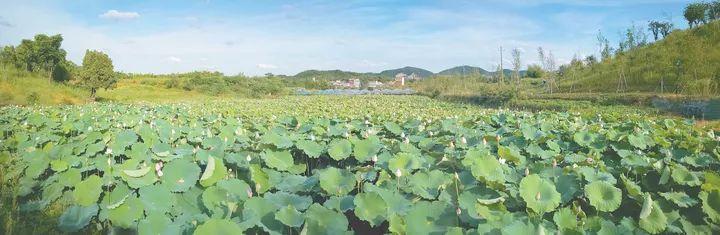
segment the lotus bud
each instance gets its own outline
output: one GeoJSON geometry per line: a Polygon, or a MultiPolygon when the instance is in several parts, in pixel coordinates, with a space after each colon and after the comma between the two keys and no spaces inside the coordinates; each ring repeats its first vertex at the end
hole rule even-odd
{"type": "Polygon", "coordinates": [[[112,152],[113,152],[111,148],[107,148],[105,153],[108,154],[112,154],[112,152]]]}
{"type": "Polygon", "coordinates": [[[499,143],[501,139],[501,136],[500,135],[496,135],[496,141],[499,143]]]}
{"type": "Polygon", "coordinates": [[[594,159],[589,157],[587,159],[586,157],[586,161],[588,164],[592,164],[594,161],[594,159]]]}
{"type": "Polygon", "coordinates": [[[396,169],[395,173],[397,177],[401,177],[402,176],[402,172],[399,168],[397,169],[396,169]]]}
{"type": "Polygon", "coordinates": [[[251,188],[247,188],[246,191],[247,194],[250,199],[253,195],[253,192],[249,189],[251,188]]]}
{"type": "Polygon", "coordinates": [[[459,215],[463,212],[462,211],[459,207],[457,208],[456,209],[456,214],[459,215]]]}
{"type": "Polygon", "coordinates": [[[541,199],[541,195],[539,191],[536,193],[535,199],[536,197],[536,200],[540,200],[541,199]]]}
{"type": "Polygon", "coordinates": [[[226,136],[224,139],[225,144],[226,143],[228,142],[228,138],[226,136]]]}
{"type": "Polygon", "coordinates": [[[174,129],[171,130],[171,135],[174,135],[176,133],[174,129]]]}
{"type": "Polygon", "coordinates": [[[454,173],[454,178],[457,180],[459,180],[459,176],[457,172],[454,173]]]}
{"type": "Polygon", "coordinates": [[[409,140],[406,136],[406,138],[404,138],[403,142],[406,144],[410,143],[409,142],[409,140]]]}
{"type": "Polygon", "coordinates": [[[487,146],[487,141],[484,137],[483,139],[483,145],[486,146],[487,146]]]}
{"type": "Polygon", "coordinates": [[[431,131],[430,130],[428,134],[430,135],[428,136],[432,136],[435,134],[431,131]]]}
{"type": "Polygon", "coordinates": [[[572,166],[573,168],[577,168],[579,166],[577,164],[573,164],[572,166]]]}
{"type": "Polygon", "coordinates": [[[256,191],[260,191],[261,187],[261,184],[259,183],[255,185],[255,189],[256,191]]]}
{"type": "Polygon", "coordinates": [[[374,162],[377,162],[378,160],[377,154],[376,156],[375,154],[372,158],[373,163],[374,162]]]}
{"type": "Polygon", "coordinates": [[[447,161],[447,159],[448,161],[447,156],[444,155],[442,159],[441,158],[441,162],[447,161]]]}
{"type": "Polygon", "coordinates": [[[255,134],[255,138],[259,138],[260,137],[258,132],[256,130],[255,134]]]}
{"type": "Polygon", "coordinates": [[[252,160],[250,155],[247,155],[246,160],[249,162],[252,160]]]}
{"type": "Polygon", "coordinates": [[[467,141],[465,137],[463,137],[465,136],[461,137],[461,143],[463,144],[467,144],[467,141]]]}
{"type": "Polygon", "coordinates": [[[450,149],[451,148],[455,148],[454,142],[451,141],[449,144],[450,149]]]}
{"type": "Polygon", "coordinates": [[[311,141],[315,141],[316,138],[315,138],[314,134],[311,134],[310,139],[311,141]]]}
{"type": "Polygon", "coordinates": [[[557,160],[553,159],[552,164],[553,167],[557,167],[557,160]]]}
{"type": "Polygon", "coordinates": [[[530,172],[529,168],[526,168],[525,171],[525,176],[527,176],[531,173],[530,172]]]}
{"type": "Polygon", "coordinates": [[[199,147],[197,145],[193,150],[193,152],[194,154],[198,152],[199,151],[199,147]]]}
{"type": "Polygon", "coordinates": [[[346,132],[344,132],[343,135],[344,138],[349,138],[349,134],[346,132]]]}
{"type": "Polygon", "coordinates": [[[498,161],[502,164],[506,164],[506,159],[502,158],[499,158],[498,161]]]}

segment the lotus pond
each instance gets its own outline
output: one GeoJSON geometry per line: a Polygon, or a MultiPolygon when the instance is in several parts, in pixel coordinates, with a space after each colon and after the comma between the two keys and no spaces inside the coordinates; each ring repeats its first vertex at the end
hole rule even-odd
{"type": "Polygon", "coordinates": [[[720,146],[715,132],[698,128],[689,121],[620,114],[579,115],[570,113],[493,110],[439,102],[417,96],[367,96],[335,97],[313,96],[276,99],[174,104],[98,104],[75,106],[29,107],[0,107],[0,162],[2,169],[3,208],[17,208],[17,212],[3,212],[4,233],[13,233],[7,222],[35,218],[25,216],[52,209],[59,211],[53,221],[53,233],[134,232],[141,234],[365,234],[387,233],[402,234],[663,234],[720,234],[720,146]]]}

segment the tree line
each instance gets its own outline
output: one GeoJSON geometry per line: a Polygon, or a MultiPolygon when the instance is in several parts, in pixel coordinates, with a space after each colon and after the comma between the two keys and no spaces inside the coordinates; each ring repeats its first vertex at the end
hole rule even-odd
{"type": "Polygon", "coordinates": [[[63,36],[59,34],[50,36],[43,34],[39,34],[30,39],[23,39],[18,46],[9,45],[4,46],[0,52],[0,65],[30,72],[43,74],[53,81],[62,82],[88,89],[90,92],[90,99],[95,99],[97,90],[102,88],[107,89],[111,88],[116,84],[119,74],[114,71],[114,67],[111,59],[106,53],[94,50],[86,50],[81,66],[77,66],[73,62],[66,59],[67,53],[62,47],[63,36]]]}

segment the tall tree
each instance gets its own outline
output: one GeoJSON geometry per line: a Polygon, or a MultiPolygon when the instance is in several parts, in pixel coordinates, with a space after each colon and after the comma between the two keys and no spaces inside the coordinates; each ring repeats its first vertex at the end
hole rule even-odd
{"type": "Polygon", "coordinates": [[[108,89],[114,86],[117,81],[117,77],[111,60],[108,55],[100,51],[87,50],[82,63],[82,67],[79,72],[77,81],[79,85],[90,89],[91,93],[91,99],[95,100],[97,90],[101,88],[108,89]]]}
{"type": "Polygon", "coordinates": [[[711,20],[715,20],[720,19],[720,0],[716,0],[708,4],[708,18],[711,20]]]}
{"type": "Polygon", "coordinates": [[[520,84],[520,79],[521,59],[521,52],[519,48],[514,48],[511,53],[513,60],[512,59],[513,73],[514,79],[518,87],[520,84]]]}
{"type": "Polygon", "coordinates": [[[598,31],[597,39],[600,50],[601,60],[605,60],[610,58],[612,55],[612,50],[613,50],[610,46],[609,41],[602,33],[601,31],[598,31]]]}
{"type": "Polygon", "coordinates": [[[705,3],[699,2],[694,2],[696,3],[692,3],[688,4],[684,10],[683,16],[687,20],[690,27],[696,26],[700,25],[701,22],[706,22],[706,11],[708,7],[709,6],[705,3]]]}

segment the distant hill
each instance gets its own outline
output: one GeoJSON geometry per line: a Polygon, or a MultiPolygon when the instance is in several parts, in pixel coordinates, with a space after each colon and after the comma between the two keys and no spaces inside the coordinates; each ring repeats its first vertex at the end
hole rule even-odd
{"type": "Polygon", "coordinates": [[[491,72],[479,67],[470,66],[466,65],[462,65],[464,66],[459,66],[444,70],[436,74],[436,75],[445,76],[465,76],[478,75],[482,75],[486,76],[491,74],[491,72]]]}
{"type": "Polygon", "coordinates": [[[397,74],[400,73],[404,73],[408,75],[414,73],[424,78],[432,77],[435,74],[432,72],[424,69],[413,67],[406,66],[408,67],[406,67],[401,68],[397,69],[387,70],[380,72],[380,76],[387,77],[393,77],[397,74]]]}
{"type": "Polygon", "coordinates": [[[306,70],[295,75],[292,77],[299,78],[315,78],[321,80],[326,80],[349,79],[356,78],[361,79],[365,79],[374,78],[379,79],[380,75],[376,73],[362,73],[346,71],[338,70],[306,70]]]}

